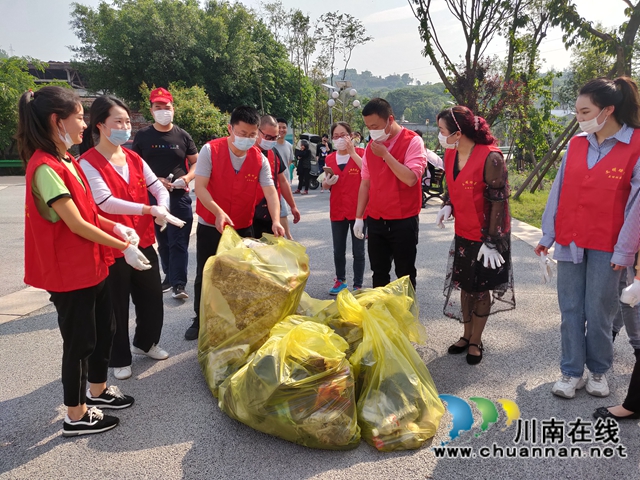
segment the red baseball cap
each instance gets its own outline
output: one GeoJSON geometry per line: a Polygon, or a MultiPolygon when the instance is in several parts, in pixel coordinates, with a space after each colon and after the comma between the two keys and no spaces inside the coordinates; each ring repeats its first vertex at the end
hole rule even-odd
{"type": "Polygon", "coordinates": [[[150,94],[150,103],[152,104],[156,102],[163,103],[173,103],[173,98],[170,92],[164,88],[160,87],[153,90],[150,94]]]}

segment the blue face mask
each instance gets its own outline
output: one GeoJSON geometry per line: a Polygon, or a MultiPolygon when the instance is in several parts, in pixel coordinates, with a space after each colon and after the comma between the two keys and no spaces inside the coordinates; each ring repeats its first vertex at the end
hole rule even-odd
{"type": "Polygon", "coordinates": [[[255,145],[256,138],[241,137],[234,134],[235,140],[234,138],[233,144],[238,150],[243,151],[247,151],[255,145]]]}
{"type": "Polygon", "coordinates": [[[128,141],[131,135],[131,129],[125,130],[118,130],[111,128],[111,135],[107,139],[113,144],[117,146],[121,146],[128,141]]]}

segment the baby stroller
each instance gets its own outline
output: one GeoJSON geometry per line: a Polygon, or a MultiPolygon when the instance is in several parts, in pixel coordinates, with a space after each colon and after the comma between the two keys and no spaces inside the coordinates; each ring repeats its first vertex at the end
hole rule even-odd
{"type": "Polygon", "coordinates": [[[318,144],[321,143],[321,136],[310,133],[303,133],[300,135],[300,139],[308,140],[310,145],[310,150],[312,153],[311,167],[310,174],[309,189],[316,190],[320,184],[318,178],[321,172],[319,170],[317,158],[317,152],[318,144]]]}

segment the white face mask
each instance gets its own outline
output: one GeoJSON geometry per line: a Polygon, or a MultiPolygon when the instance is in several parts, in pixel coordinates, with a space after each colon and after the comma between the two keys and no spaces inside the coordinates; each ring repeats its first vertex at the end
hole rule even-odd
{"type": "Polygon", "coordinates": [[[255,145],[256,140],[255,138],[241,137],[234,134],[234,138],[233,145],[241,151],[247,151],[255,145]]]}
{"type": "Polygon", "coordinates": [[[579,126],[582,131],[589,134],[595,133],[601,130],[606,122],[608,116],[606,116],[604,121],[600,125],[597,120],[604,110],[603,108],[598,115],[592,119],[587,121],[579,122],[579,126]]]}
{"type": "Polygon", "coordinates": [[[58,136],[60,140],[64,143],[67,150],[72,147],[74,143],[70,136],[67,132],[66,129],[63,123],[63,127],[65,130],[65,134],[63,137],[58,127],[58,136]]]}
{"type": "Polygon", "coordinates": [[[173,110],[168,110],[162,109],[164,110],[155,110],[152,112],[155,121],[161,125],[165,126],[170,124],[172,122],[174,114],[173,110]]]}
{"type": "Polygon", "coordinates": [[[338,150],[346,150],[347,146],[347,142],[345,138],[340,138],[333,141],[334,145],[334,147],[338,150]]]}
{"type": "Polygon", "coordinates": [[[265,139],[261,139],[260,142],[260,147],[265,150],[270,150],[274,148],[277,142],[278,141],[270,141],[265,139]]]}
{"type": "Polygon", "coordinates": [[[452,135],[456,133],[456,131],[448,136],[444,136],[442,133],[438,133],[438,139],[441,146],[445,149],[453,149],[457,148],[459,141],[454,142],[456,143],[451,144],[447,142],[447,139],[452,135]]]}
{"type": "Polygon", "coordinates": [[[378,130],[369,130],[371,138],[375,141],[378,142],[383,142],[385,141],[390,137],[390,133],[386,133],[385,131],[389,124],[389,120],[387,120],[387,124],[384,129],[378,130]]]}

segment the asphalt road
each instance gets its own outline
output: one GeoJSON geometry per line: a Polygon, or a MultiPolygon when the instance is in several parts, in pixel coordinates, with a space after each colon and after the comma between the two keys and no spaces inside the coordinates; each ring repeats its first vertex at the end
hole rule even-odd
{"type": "MultiPolygon", "coordinates": [[[[502,408],[498,422],[479,436],[481,420],[476,408],[474,430],[449,445],[473,447],[474,459],[437,458],[434,448],[448,440],[452,417],[446,412],[435,439],[418,451],[381,453],[363,442],[355,451],[339,452],[312,450],[263,434],[227,417],[219,410],[204,381],[196,357],[196,342],[187,342],[182,337],[192,318],[192,303],[174,300],[166,293],[164,326],[161,344],[172,356],[161,362],[135,356],[131,380],[112,382],[137,399],[134,407],[117,413],[122,424],[106,434],[65,440],[60,434],[64,412],[60,379],[61,341],[54,310],[50,305],[21,317],[0,324],[0,479],[56,478],[197,479],[413,479],[639,478],[640,434],[637,420],[622,423],[617,436],[628,458],[590,458],[588,454],[609,445],[599,441],[583,444],[584,458],[479,458],[483,448],[526,447],[528,443],[514,443],[517,425],[506,426],[502,408]]],[[[522,419],[544,421],[554,418],[564,426],[580,417],[589,422],[595,407],[620,403],[624,397],[635,358],[623,332],[616,341],[614,365],[608,376],[612,393],[608,399],[597,399],[581,391],[573,401],[554,397],[549,390],[559,374],[559,319],[555,283],[543,285],[533,247],[514,236],[512,244],[518,309],[491,317],[484,335],[485,357],[480,366],[467,366],[464,357],[447,355],[447,347],[463,333],[460,324],[442,316],[442,288],[453,227],[440,230],[433,225],[438,208],[434,203],[421,213],[417,292],[420,304],[420,317],[430,337],[426,345],[417,348],[431,372],[439,393],[468,398],[511,399],[519,406],[522,419]]],[[[293,230],[294,237],[309,249],[311,273],[306,290],[312,297],[325,298],[334,278],[328,206],[329,195],[316,191],[305,197],[296,196],[303,220],[293,230]]],[[[1,297],[22,288],[22,218],[24,188],[17,177],[0,178],[0,263],[2,267],[1,297]]],[[[563,444],[537,442],[558,454],[562,446],[572,446],[566,430],[559,440],[563,444]]],[[[195,237],[191,239],[190,282],[195,276],[195,237]]],[[[370,271],[365,272],[365,286],[371,286],[370,271]]],[[[192,294],[192,282],[186,289],[192,294]]]]}

